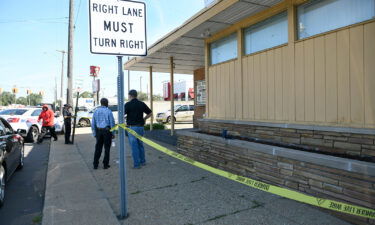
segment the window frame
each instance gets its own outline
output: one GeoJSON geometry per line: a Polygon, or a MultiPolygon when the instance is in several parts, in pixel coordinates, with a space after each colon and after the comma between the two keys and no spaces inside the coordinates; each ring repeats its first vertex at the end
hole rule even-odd
{"type": "Polygon", "coordinates": [[[306,0],[297,5],[293,6],[295,7],[295,19],[294,17],[295,23],[294,31],[295,33],[295,39],[294,43],[299,43],[297,42],[303,41],[332,33],[342,30],[361,25],[373,22],[375,21],[375,15],[373,18],[369,19],[343,26],[330,30],[326,31],[316,34],[307,37],[301,38],[300,37],[299,32],[299,28],[298,7],[303,6],[301,5],[313,4],[311,3],[315,0],[306,0]]]}
{"type": "Polygon", "coordinates": [[[242,41],[241,45],[242,51],[243,56],[248,56],[258,54],[262,52],[267,51],[272,49],[281,47],[289,44],[289,20],[288,15],[289,17],[289,11],[286,9],[285,9],[262,20],[258,21],[255,23],[251,24],[246,27],[241,28],[242,37],[242,41]],[[280,18],[282,14],[285,14],[286,16],[287,28],[286,32],[287,34],[286,42],[281,44],[280,44],[267,48],[253,52],[249,53],[246,53],[246,30],[251,28],[252,27],[260,26],[266,23],[272,19],[272,18],[280,16],[280,18]]]}
{"type": "Polygon", "coordinates": [[[234,60],[238,59],[239,57],[238,44],[239,40],[238,38],[237,31],[236,31],[234,32],[233,32],[228,35],[226,35],[213,41],[209,43],[208,42],[209,52],[209,65],[212,66],[217,65],[228,62],[234,60]],[[236,44],[236,57],[225,60],[220,62],[214,63],[212,61],[212,44],[223,40],[232,36],[235,36],[236,44]]]}

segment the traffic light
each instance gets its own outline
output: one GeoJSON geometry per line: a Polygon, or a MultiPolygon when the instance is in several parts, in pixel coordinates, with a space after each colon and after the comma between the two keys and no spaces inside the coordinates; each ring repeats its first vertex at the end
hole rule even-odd
{"type": "Polygon", "coordinates": [[[27,91],[27,95],[33,94],[32,93],[32,91],[28,89],[27,91]]]}
{"type": "Polygon", "coordinates": [[[44,96],[44,91],[39,91],[39,95],[44,96]]]}
{"type": "Polygon", "coordinates": [[[3,92],[3,88],[0,88],[0,94],[4,93],[3,92]]]}
{"type": "Polygon", "coordinates": [[[17,94],[18,92],[18,88],[12,88],[12,92],[13,94],[17,94]]]}

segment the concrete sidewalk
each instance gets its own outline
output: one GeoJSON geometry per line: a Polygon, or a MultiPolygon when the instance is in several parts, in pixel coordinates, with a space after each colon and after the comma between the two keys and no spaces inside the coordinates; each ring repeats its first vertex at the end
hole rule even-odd
{"type": "Polygon", "coordinates": [[[91,225],[95,224],[112,225],[120,224],[119,223],[109,204],[107,199],[103,194],[94,178],[84,162],[75,145],[67,145],[63,144],[63,137],[60,137],[60,140],[56,142],[51,141],[51,145],[47,177],[45,199],[43,214],[43,225],[91,225]]]}
{"type": "MultiPolygon", "coordinates": [[[[147,165],[139,170],[131,169],[132,163],[128,143],[126,150],[128,197],[128,208],[129,218],[119,223],[133,225],[195,225],[199,224],[210,225],[222,224],[235,225],[263,224],[268,225],[276,224],[301,225],[299,224],[343,225],[347,223],[313,207],[257,190],[210,173],[177,160],[146,146],[147,165]]],[[[106,225],[117,223],[115,215],[120,213],[119,195],[120,195],[117,147],[111,149],[111,169],[103,170],[101,164],[98,170],[92,170],[92,164],[95,140],[91,135],[90,129],[86,128],[77,129],[76,144],[65,150],[59,143],[52,145],[49,169],[47,184],[46,203],[44,213],[43,224],[91,224],[106,225]]],[[[173,150],[174,146],[163,145],[173,150]]]]}

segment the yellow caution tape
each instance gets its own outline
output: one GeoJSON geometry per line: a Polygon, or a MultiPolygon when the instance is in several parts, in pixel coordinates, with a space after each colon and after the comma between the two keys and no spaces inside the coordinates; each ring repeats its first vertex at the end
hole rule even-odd
{"type": "Polygon", "coordinates": [[[371,219],[375,219],[375,210],[363,207],[353,205],[337,201],[310,196],[306,194],[272,185],[249,178],[241,176],[228,172],[218,169],[194,160],[190,158],[170,150],[169,149],[154,142],[144,137],[139,135],[134,131],[129,128],[124,124],[119,124],[110,130],[112,131],[116,130],[120,127],[124,129],[128,132],[133,135],[140,140],[152,147],[168,155],[200,168],[221,176],[246,185],[260,190],[281,196],[287,198],[312,205],[323,208],[354,215],[371,219]]]}

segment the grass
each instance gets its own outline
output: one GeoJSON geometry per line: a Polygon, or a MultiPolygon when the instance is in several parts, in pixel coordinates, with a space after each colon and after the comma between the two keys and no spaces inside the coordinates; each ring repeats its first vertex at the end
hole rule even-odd
{"type": "Polygon", "coordinates": [[[37,215],[39,216],[35,216],[32,220],[33,224],[40,224],[42,221],[42,215],[37,215]]]}
{"type": "MultiPolygon", "coordinates": [[[[154,123],[152,127],[153,127],[153,130],[165,130],[166,126],[164,124],[158,123],[154,123]]],[[[144,127],[145,130],[150,130],[150,124],[146,124],[144,127]]]]}

